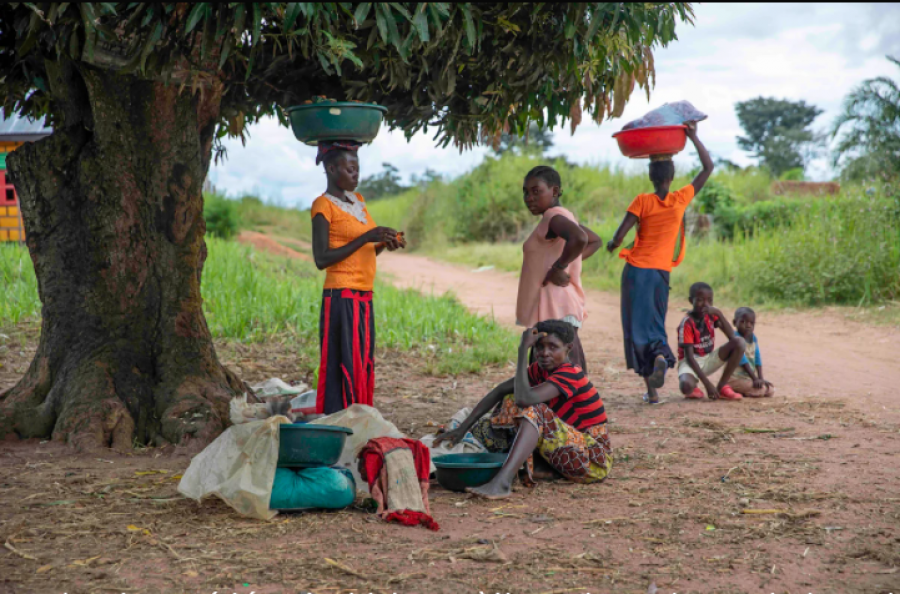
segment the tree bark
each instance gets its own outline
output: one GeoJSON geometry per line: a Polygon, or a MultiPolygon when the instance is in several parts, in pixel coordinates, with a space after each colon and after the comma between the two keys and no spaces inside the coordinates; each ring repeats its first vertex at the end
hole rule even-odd
{"type": "Polygon", "coordinates": [[[23,437],[49,437],[85,449],[104,448],[131,449],[134,443],[161,445],[167,442],[196,450],[216,437],[227,426],[229,399],[243,388],[239,379],[219,363],[202,309],[200,282],[206,251],[201,187],[209,167],[222,88],[218,81],[200,93],[180,92],[176,86],[100,70],[78,63],[48,65],[51,86],[62,121],[49,138],[19,148],[7,161],[20,197],[29,251],[35,266],[42,309],[42,330],[37,354],[20,383],[0,395],[0,436],[13,431],[23,437]]]}

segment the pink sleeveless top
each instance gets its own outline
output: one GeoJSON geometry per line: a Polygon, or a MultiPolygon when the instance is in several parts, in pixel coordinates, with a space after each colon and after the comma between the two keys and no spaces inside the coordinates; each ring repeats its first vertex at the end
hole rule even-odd
{"type": "Polygon", "coordinates": [[[566,288],[550,283],[542,288],[542,283],[549,269],[562,255],[566,241],[560,237],[548,240],[547,236],[551,219],[559,214],[577,224],[579,223],[570,211],[562,207],[552,207],[546,211],[538,225],[523,245],[523,263],[519,282],[516,312],[517,324],[530,328],[540,321],[570,317],[570,321],[576,321],[580,324],[585,319],[585,297],[581,283],[582,260],[581,256],[569,264],[566,270],[570,277],[570,283],[566,288]]]}

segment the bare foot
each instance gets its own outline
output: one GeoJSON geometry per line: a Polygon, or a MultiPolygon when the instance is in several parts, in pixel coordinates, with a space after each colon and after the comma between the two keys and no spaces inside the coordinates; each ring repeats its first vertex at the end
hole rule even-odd
{"type": "Polygon", "coordinates": [[[467,487],[465,491],[479,497],[491,500],[495,500],[504,499],[510,497],[512,493],[511,486],[495,484],[495,480],[479,487],[467,487]]]}

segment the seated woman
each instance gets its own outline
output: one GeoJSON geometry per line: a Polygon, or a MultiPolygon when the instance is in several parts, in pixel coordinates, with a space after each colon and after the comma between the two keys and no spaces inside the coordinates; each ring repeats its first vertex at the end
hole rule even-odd
{"type": "Polygon", "coordinates": [[[434,445],[448,439],[452,444],[462,439],[470,429],[491,451],[509,450],[509,455],[501,470],[492,481],[480,487],[466,489],[472,493],[490,499],[500,499],[510,496],[513,481],[522,465],[526,467],[526,484],[533,484],[532,454],[536,450],[553,469],[567,479],[578,483],[590,483],[604,480],[612,466],[612,452],[607,430],[604,405],[597,391],[580,368],[572,365],[568,360],[575,336],[574,326],[559,320],[547,320],[524,332],[519,350],[516,376],[500,384],[488,393],[459,427],[436,437],[434,445]],[[535,362],[528,366],[529,349],[534,348],[535,362]],[[495,413],[488,419],[480,418],[493,409],[495,413]]]}

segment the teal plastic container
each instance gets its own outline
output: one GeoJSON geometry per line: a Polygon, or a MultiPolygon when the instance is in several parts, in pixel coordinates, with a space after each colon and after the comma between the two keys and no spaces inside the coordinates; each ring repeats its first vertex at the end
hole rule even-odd
{"type": "Polygon", "coordinates": [[[353,433],[352,429],[341,427],[303,423],[283,424],[280,427],[278,466],[284,468],[304,468],[329,467],[336,464],[342,452],[347,436],[353,433]]]}
{"type": "Polygon", "coordinates": [[[451,491],[462,492],[468,487],[476,487],[487,483],[495,477],[507,459],[507,453],[478,453],[476,454],[450,454],[434,457],[433,462],[436,468],[436,477],[441,486],[451,491]]]}
{"type": "Polygon", "coordinates": [[[344,509],[354,502],[356,494],[355,481],[350,471],[346,469],[325,467],[301,469],[276,468],[270,500],[270,509],[282,511],[299,511],[309,509],[344,509]]]}
{"type": "Polygon", "coordinates": [[[317,146],[320,141],[356,141],[362,143],[371,142],[378,134],[386,108],[381,105],[349,102],[333,102],[323,101],[321,102],[287,108],[286,112],[290,120],[293,132],[298,140],[312,146],[317,146]]]}

